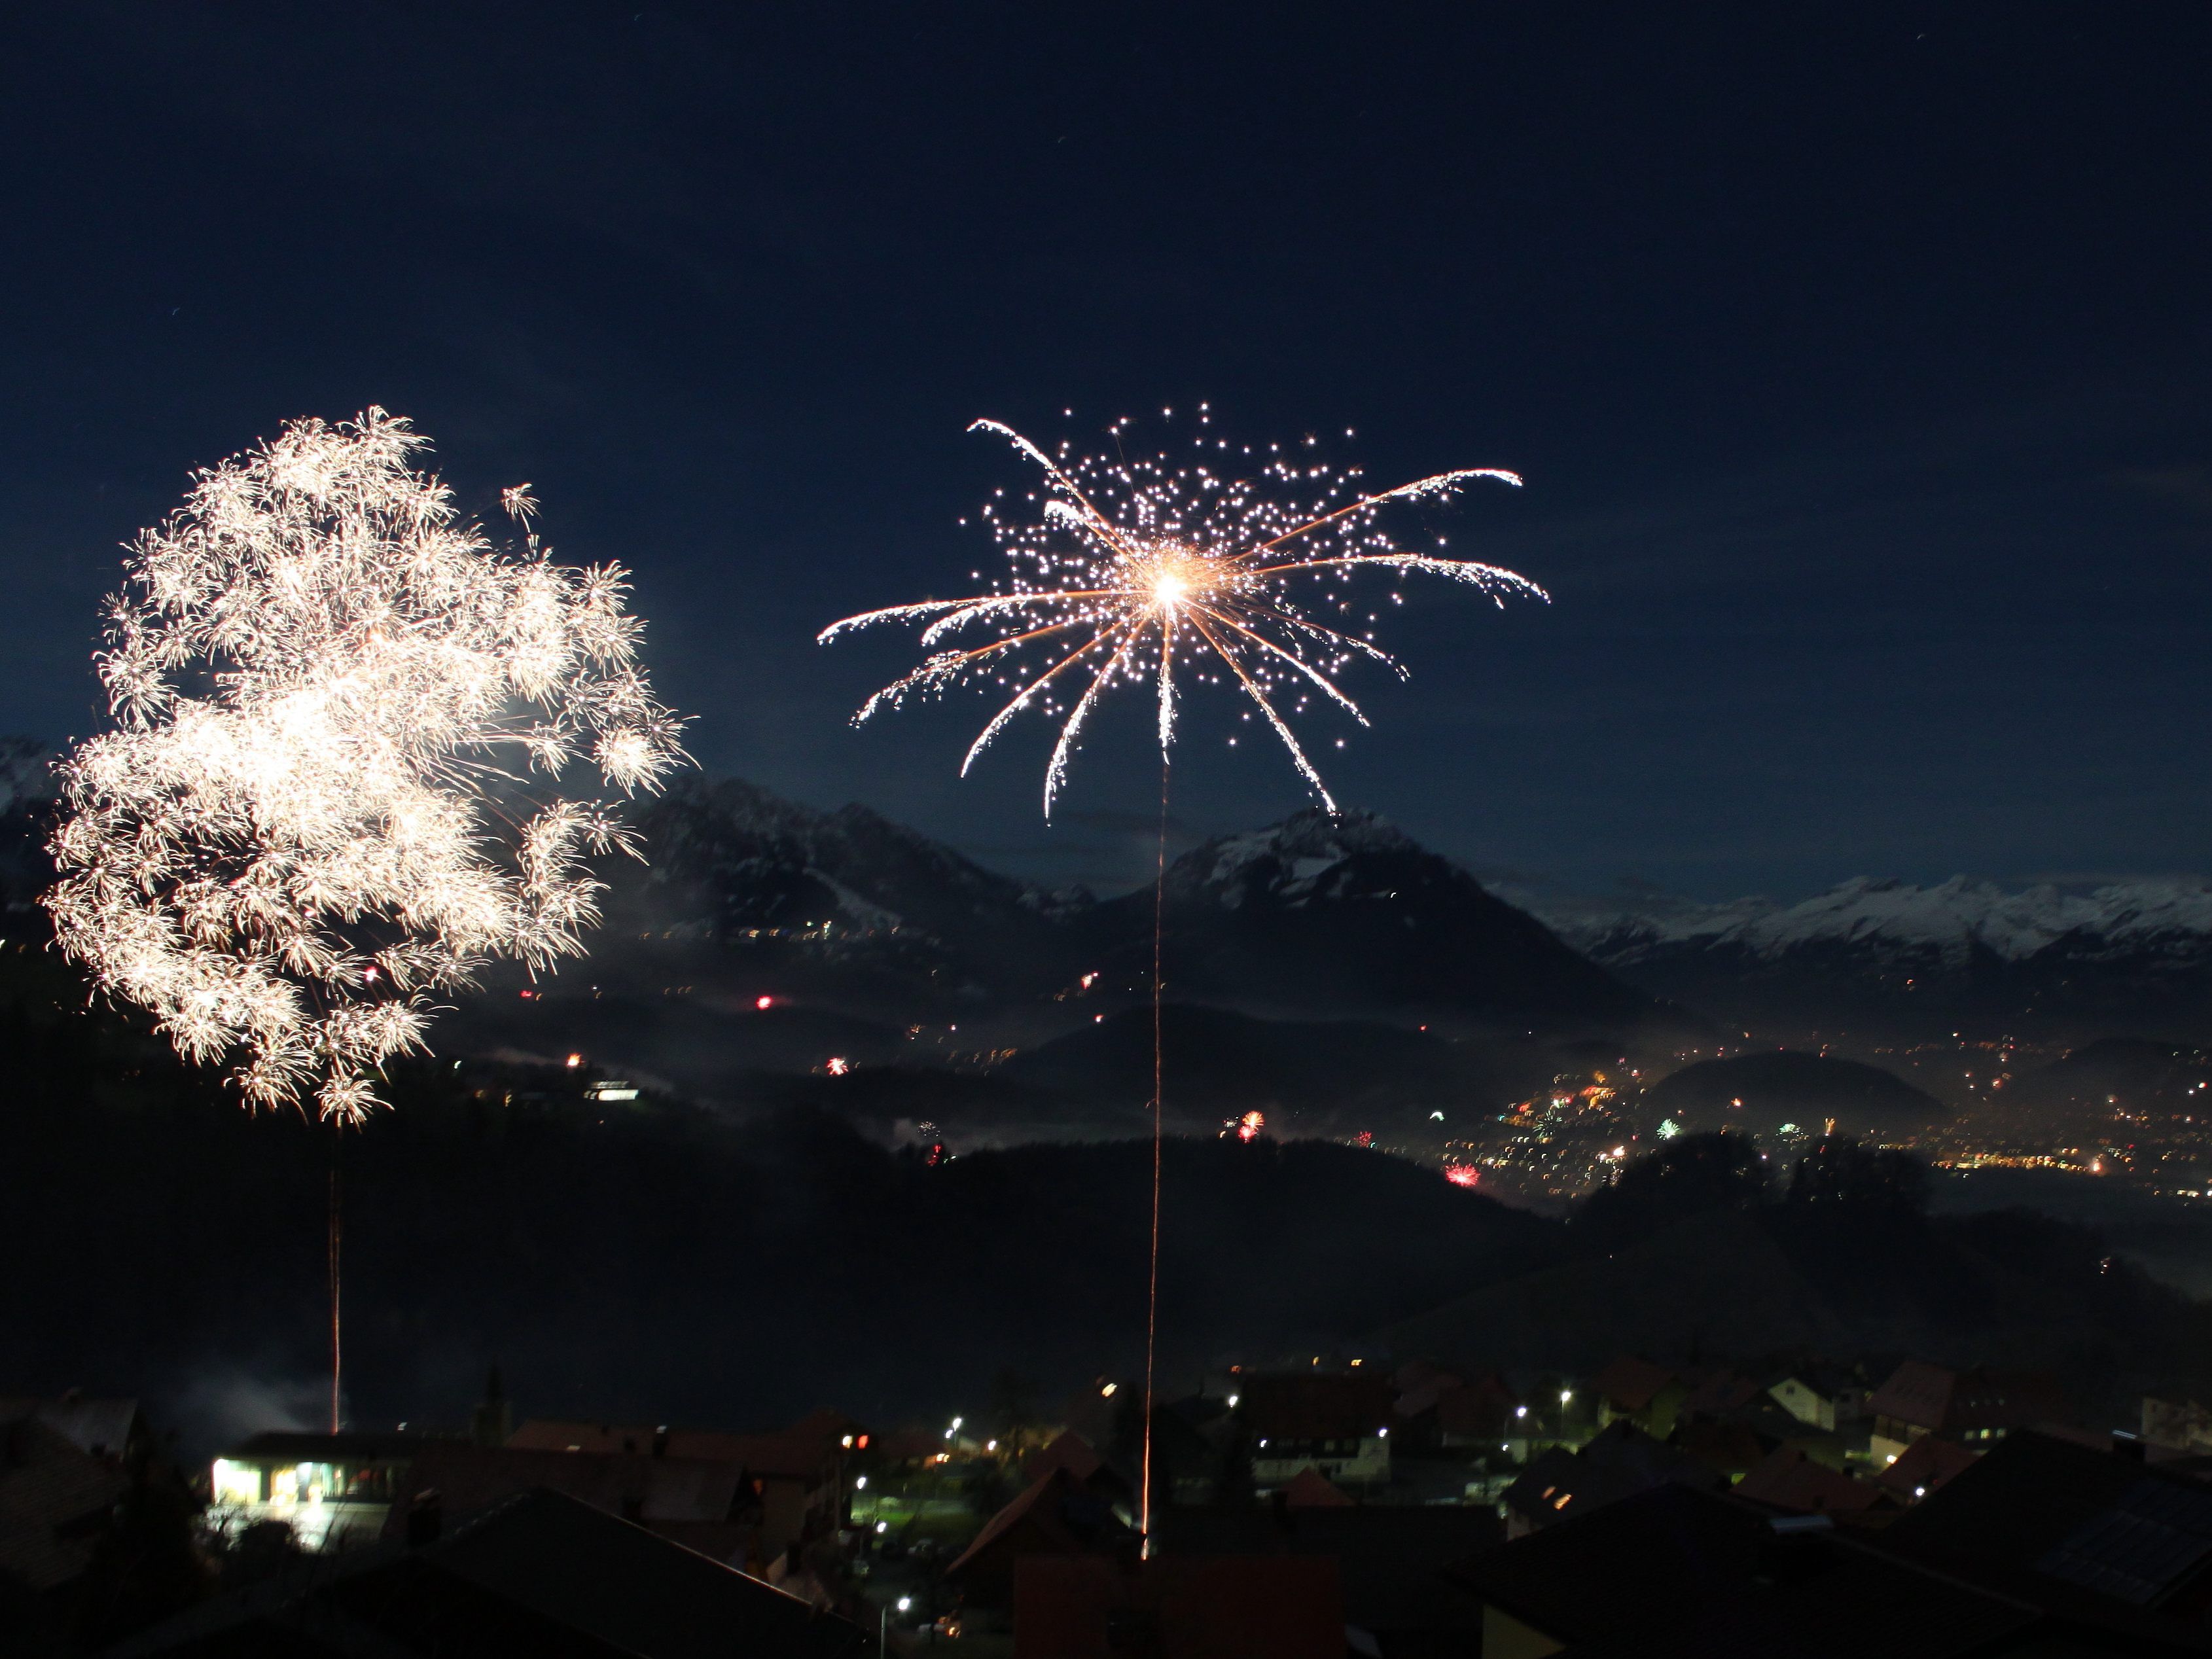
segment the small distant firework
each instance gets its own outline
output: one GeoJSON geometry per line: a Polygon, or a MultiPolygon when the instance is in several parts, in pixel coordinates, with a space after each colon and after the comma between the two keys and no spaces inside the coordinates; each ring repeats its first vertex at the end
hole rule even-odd
{"type": "Polygon", "coordinates": [[[1220,1133],[1220,1138],[1233,1138],[1248,1144],[1257,1139],[1264,1130],[1266,1121],[1262,1113],[1256,1109],[1225,1121],[1220,1133]]]}
{"type": "MultiPolygon", "coordinates": [[[[373,408],[353,423],[293,422],[274,442],[199,475],[180,509],[133,544],[97,662],[119,729],[81,743],[59,767],[64,816],[51,843],[61,878],[45,896],[63,951],[88,966],[99,988],[148,1009],[182,1054],[198,1062],[224,1061],[250,1107],[316,1102],[321,1117],[354,1123],[380,1103],[371,1077],[391,1054],[422,1048],[433,997],[503,957],[540,969],[580,951],[601,889],[585,858],[632,843],[609,806],[536,787],[584,757],[617,790],[651,789],[682,758],[676,718],[654,699],[633,657],[641,624],[624,611],[623,570],[554,565],[533,536],[520,554],[501,552],[456,514],[448,489],[408,464],[426,441],[401,420],[373,408]]],[[[536,506],[520,485],[505,503],[520,519],[536,506]]]]}
{"type": "Polygon", "coordinates": [[[1464,1188],[1474,1188],[1480,1184],[1480,1174],[1479,1167],[1471,1164],[1455,1162],[1443,1165],[1444,1177],[1452,1184],[1464,1188]]]}
{"type": "Polygon", "coordinates": [[[1014,568],[1012,575],[965,598],[902,605],[848,617],[822,631],[821,642],[878,623],[922,623],[921,643],[935,649],[920,666],[877,693],[855,714],[856,725],[916,694],[938,695],[960,684],[986,684],[1012,693],[967,751],[962,775],[1018,714],[1034,706],[1060,726],[1043,787],[1048,817],[1088,717],[1103,694],[1119,683],[1156,688],[1158,738],[1164,754],[1176,734],[1178,672],[1242,692],[1264,719],[1315,795],[1333,811],[1336,805],[1289,723],[1317,696],[1366,724],[1337,678],[1358,657],[1403,671],[1373,640],[1373,616],[1355,617],[1346,580],[1368,571],[1436,575],[1476,587],[1498,600],[1543,591],[1510,570],[1429,551],[1401,550],[1382,532],[1379,517],[1389,504],[1449,495],[1476,478],[1519,484],[1516,474],[1489,468],[1455,470],[1374,493],[1364,489],[1358,471],[1329,467],[1313,454],[1270,447],[1256,453],[1213,437],[1202,408],[1193,459],[1077,457],[1067,444],[1050,456],[1007,426],[985,419],[970,428],[1002,435],[1044,472],[1034,518],[1007,507],[1004,490],[981,514],[1014,568]],[[994,636],[972,647],[948,643],[971,631],[994,636]]]}

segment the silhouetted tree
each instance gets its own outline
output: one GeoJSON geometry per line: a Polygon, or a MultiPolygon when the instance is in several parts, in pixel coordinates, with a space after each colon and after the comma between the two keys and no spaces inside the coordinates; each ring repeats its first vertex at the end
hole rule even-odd
{"type": "Polygon", "coordinates": [[[79,1595],[79,1644],[87,1650],[101,1648],[194,1605],[214,1592],[215,1571],[195,1542],[194,1530],[199,1507],[178,1469],[166,1459],[143,1454],[133,1460],[131,1487],[112,1512],[95,1548],[79,1595]]]}
{"type": "Polygon", "coordinates": [[[1589,1195],[1573,1218],[1576,1232],[1586,1240],[1609,1249],[1688,1218],[1711,1211],[1749,1209],[1765,1202],[1769,1194],[1768,1172],[1754,1142],[1747,1136],[1724,1131],[1680,1137],[1626,1166],[1613,1184],[1589,1195]]]}
{"type": "Polygon", "coordinates": [[[1038,1386],[1034,1380],[1024,1375],[1018,1368],[1011,1364],[1001,1367],[994,1376],[991,1390],[991,1420],[1003,1444],[1018,1455],[1036,1424],[1036,1398],[1038,1386]]]}
{"type": "Polygon", "coordinates": [[[1823,1140],[1794,1164],[1786,1194],[1790,1203],[1845,1203],[1916,1212],[1924,1210],[1928,1195],[1928,1172],[1923,1164],[1901,1150],[1866,1146],[1850,1137],[1823,1140]]]}

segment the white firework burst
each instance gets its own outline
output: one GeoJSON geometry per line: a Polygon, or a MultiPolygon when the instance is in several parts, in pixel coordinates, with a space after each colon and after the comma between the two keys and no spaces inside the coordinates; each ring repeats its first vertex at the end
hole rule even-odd
{"type": "MultiPolygon", "coordinates": [[[[1346,580],[1367,573],[1435,575],[1476,587],[1501,604],[1507,596],[1547,597],[1528,579],[1497,566],[1398,546],[1379,522],[1389,504],[1449,495],[1475,479],[1520,484],[1517,475],[1493,468],[1455,470],[1376,492],[1364,488],[1358,470],[1330,467],[1304,447],[1237,447],[1214,435],[1202,405],[1191,459],[1079,456],[1065,443],[1051,456],[1007,426],[984,419],[970,428],[1002,435],[1044,473],[1032,515],[1009,507],[1004,489],[981,512],[1013,572],[981,593],[873,610],[830,624],[818,641],[884,623],[921,623],[921,644],[936,648],[919,666],[877,693],[854,716],[857,724],[913,696],[978,683],[1012,693],[967,751],[963,775],[1017,714],[1034,707],[1060,726],[1043,786],[1047,817],[1091,712],[1115,684],[1146,686],[1157,699],[1158,740],[1164,755],[1176,735],[1178,674],[1237,690],[1255,706],[1316,796],[1332,811],[1336,805],[1290,723],[1316,696],[1364,726],[1365,716],[1338,681],[1342,669],[1362,657],[1405,672],[1374,640],[1375,614],[1355,614],[1346,580]],[[948,643],[963,632],[992,636],[973,647],[948,643]]],[[[1118,451],[1127,421],[1111,431],[1118,451]]]]}
{"type": "Polygon", "coordinates": [[[390,1055],[422,1048],[434,994],[465,985],[494,958],[542,968],[580,953],[602,888],[585,860],[633,844],[609,803],[553,793],[563,769],[583,761],[623,794],[653,787],[684,757],[676,716],[655,700],[635,659],[640,623],[625,611],[623,570],[553,564],[537,539],[503,551],[457,514],[449,489],[410,464],[427,442],[403,420],[373,408],[353,422],[295,422],[265,446],[198,475],[181,508],[133,543],[97,660],[118,729],[81,743],[59,765],[62,815],[51,844],[60,877],[45,897],[61,946],[106,993],[144,1007],[187,1059],[225,1064],[250,1107],[315,1103],[322,1117],[356,1122],[378,1104],[376,1072],[390,1055]]]}

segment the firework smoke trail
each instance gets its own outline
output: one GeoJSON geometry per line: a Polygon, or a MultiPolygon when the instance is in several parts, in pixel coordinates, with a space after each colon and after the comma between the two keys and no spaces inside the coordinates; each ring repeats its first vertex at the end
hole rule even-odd
{"type": "Polygon", "coordinates": [[[1404,672],[1373,637],[1376,613],[1354,614],[1350,579],[1370,573],[1433,575],[1474,587],[1495,600],[1547,595],[1514,571],[1444,554],[1399,547],[1380,523],[1391,504],[1446,498],[1477,479],[1520,484],[1517,475],[1492,468],[1453,470],[1378,491],[1365,489],[1358,471],[1322,465],[1310,439],[1300,448],[1237,447],[1215,436],[1201,404],[1188,459],[1118,454],[1127,421],[1115,423],[1116,456],[1079,456],[1065,442],[1051,455],[1003,422],[979,419],[970,428],[1004,437],[1043,475],[1024,514],[1000,491],[981,513],[1012,574],[966,597],[907,603],[848,617],[821,631],[819,643],[886,623],[919,625],[926,659],[866,701],[854,722],[969,684],[1011,694],[982,727],[961,764],[963,776],[1016,716],[1033,708],[1060,726],[1042,788],[1048,818],[1093,708],[1119,684],[1146,686],[1156,698],[1163,766],[1161,839],[1155,889],[1153,1182],[1140,1528],[1149,1534],[1152,1376],[1157,1324],[1162,1094],[1161,978],[1168,760],[1178,726],[1177,677],[1234,690],[1253,704],[1311,793],[1333,813],[1337,805],[1291,724],[1319,698],[1364,726],[1365,715],[1338,681],[1359,658],[1404,672]]]}
{"type": "MultiPolygon", "coordinates": [[[[319,1116],[344,1127],[381,1103],[372,1079],[390,1055],[422,1048],[434,1000],[501,957],[541,969],[580,951],[602,887],[584,862],[591,854],[635,848],[609,804],[550,793],[564,768],[586,758],[613,790],[651,789],[683,757],[675,716],[655,701],[634,659],[640,623],[625,611],[623,571],[554,565],[533,535],[519,553],[501,552],[455,513],[450,489],[408,464],[427,441],[374,408],[351,423],[293,422],[273,442],[198,475],[181,508],[133,544],[97,662],[118,729],[82,742],[59,765],[63,816],[51,844],[60,878],[45,896],[61,946],[106,994],[143,1006],[186,1059],[224,1064],[250,1108],[316,1103],[319,1116]]],[[[505,497],[518,520],[536,509],[526,484],[505,497]]]]}

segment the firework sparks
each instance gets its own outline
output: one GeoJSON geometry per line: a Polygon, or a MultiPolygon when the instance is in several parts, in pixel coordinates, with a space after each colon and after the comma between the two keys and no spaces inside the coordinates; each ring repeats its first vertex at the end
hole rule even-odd
{"type": "Polygon", "coordinates": [[[1404,672],[1374,641],[1375,616],[1354,613],[1348,579],[1370,573],[1434,575],[1474,586],[1501,604],[1510,596],[1547,597],[1532,581],[1499,567],[1397,545],[1379,522],[1390,504],[1448,496],[1477,478],[1519,484],[1516,475],[1489,467],[1444,472],[1378,492],[1365,489],[1358,474],[1278,447],[1255,453],[1214,438],[1202,411],[1192,459],[1078,458],[1066,444],[1053,456],[1000,422],[979,420],[971,428],[1003,436],[1043,473],[1032,514],[1008,506],[1002,490],[982,514],[1013,573],[979,593],[874,610],[832,623],[818,640],[883,623],[919,624],[927,659],[867,700],[854,717],[856,725],[915,696],[937,696],[961,685],[989,685],[1010,694],[966,753],[963,775],[1018,714],[1035,708],[1060,726],[1043,787],[1047,816],[1094,708],[1117,684],[1146,685],[1157,699],[1157,736],[1164,755],[1176,737],[1179,678],[1231,689],[1249,700],[1324,806],[1336,805],[1291,724],[1316,697],[1364,725],[1365,716],[1339,682],[1344,668],[1362,658],[1404,672]]]}
{"type": "MultiPolygon", "coordinates": [[[[640,623],[625,611],[623,571],[554,565],[533,536],[520,554],[501,553],[456,514],[449,489],[408,465],[425,442],[403,421],[373,409],[354,423],[294,422],[273,443],[199,475],[180,510],[133,544],[98,663],[118,729],[82,743],[60,765],[64,816],[51,843],[61,878],[45,897],[61,945],[107,994],[146,1007],[183,1055],[224,1063],[251,1107],[316,1101],[322,1117],[356,1122],[379,1103],[372,1076],[389,1055],[422,1048],[434,993],[463,986],[495,957],[540,968],[579,953],[601,889],[584,860],[631,842],[607,804],[550,795],[549,784],[580,757],[623,793],[650,788],[682,759],[677,718],[655,701],[634,659],[640,623]]],[[[522,485],[506,504],[534,507],[522,485]]]]}

